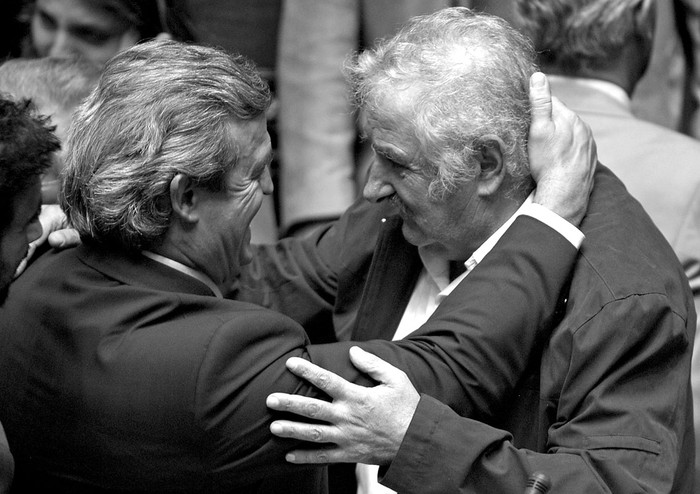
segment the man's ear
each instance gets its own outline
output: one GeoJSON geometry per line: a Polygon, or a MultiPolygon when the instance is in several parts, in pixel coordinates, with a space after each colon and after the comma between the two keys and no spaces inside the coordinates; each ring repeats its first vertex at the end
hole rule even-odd
{"type": "Polygon", "coordinates": [[[494,135],[488,135],[483,138],[480,150],[478,152],[477,158],[479,162],[480,172],[477,178],[478,184],[477,191],[479,195],[486,196],[494,194],[500,187],[506,175],[506,168],[504,164],[503,153],[505,146],[502,140],[498,137],[494,135]]]}
{"type": "Polygon", "coordinates": [[[197,195],[192,181],[190,177],[181,173],[175,176],[171,181],[170,186],[170,198],[173,214],[181,221],[188,223],[194,223],[198,221],[197,200],[197,195]]]}

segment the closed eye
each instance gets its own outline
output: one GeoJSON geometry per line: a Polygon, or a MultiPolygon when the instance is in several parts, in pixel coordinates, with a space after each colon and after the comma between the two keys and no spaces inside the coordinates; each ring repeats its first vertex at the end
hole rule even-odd
{"type": "Polygon", "coordinates": [[[373,150],[376,156],[386,163],[394,167],[409,168],[405,165],[396,157],[393,154],[384,152],[373,148],[373,150]]]}

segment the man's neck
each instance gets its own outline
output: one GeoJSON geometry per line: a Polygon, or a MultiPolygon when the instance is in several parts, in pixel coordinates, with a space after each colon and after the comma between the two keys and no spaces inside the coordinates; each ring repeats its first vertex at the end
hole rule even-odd
{"type": "Polygon", "coordinates": [[[504,198],[501,203],[501,207],[497,208],[489,206],[489,217],[483,217],[479,223],[484,226],[469,231],[469,238],[464,239],[465,247],[458,253],[450,254],[443,252],[436,252],[429,247],[418,249],[422,257],[438,259],[447,263],[452,262],[464,263],[476,257],[478,263],[503,234],[514,220],[519,210],[524,204],[532,202],[532,193],[528,193],[524,199],[504,198]]]}
{"type": "Polygon", "coordinates": [[[523,191],[516,194],[499,197],[498,203],[493,203],[487,206],[488,212],[483,218],[481,222],[483,226],[480,231],[475,231],[469,240],[469,248],[466,255],[458,259],[446,259],[449,261],[455,261],[464,262],[471,258],[475,253],[499,231],[504,231],[513,220],[515,215],[525,202],[531,202],[530,191],[523,191]]]}
{"type": "Polygon", "coordinates": [[[195,277],[202,277],[206,279],[207,285],[213,285],[220,294],[223,290],[221,280],[215,275],[218,273],[209,273],[205,267],[207,264],[201,257],[197,257],[205,250],[198,246],[191,243],[191,236],[178,234],[179,230],[175,228],[170,228],[166,233],[160,242],[156,245],[151,245],[144,249],[162,257],[184,266],[183,272],[190,270],[195,273],[199,273],[195,277]]]}

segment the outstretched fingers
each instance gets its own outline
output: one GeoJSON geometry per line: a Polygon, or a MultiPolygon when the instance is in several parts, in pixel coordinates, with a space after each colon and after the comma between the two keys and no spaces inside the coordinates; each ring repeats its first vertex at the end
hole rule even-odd
{"type": "Polygon", "coordinates": [[[314,420],[324,421],[328,422],[336,418],[337,414],[334,410],[332,403],[317,399],[299,395],[295,395],[283,393],[272,393],[267,398],[266,405],[273,410],[292,413],[301,416],[314,420]]]}
{"type": "Polygon", "coordinates": [[[291,357],[286,363],[288,369],[297,376],[307,381],[319,389],[323,391],[329,396],[334,399],[344,398],[358,387],[337,375],[312,363],[307,360],[296,357],[291,357]]]}
{"type": "Polygon", "coordinates": [[[331,426],[316,424],[309,424],[298,422],[278,420],[271,423],[270,430],[273,434],[279,437],[290,438],[315,443],[331,443],[335,442],[333,439],[334,435],[331,426]]]}
{"type": "Polygon", "coordinates": [[[351,361],[356,368],[366,374],[373,378],[376,382],[390,386],[395,386],[408,381],[408,378],[404,372],[373,354],[367,352],[359,347],[351,347],[349,353],[351,361]]]}

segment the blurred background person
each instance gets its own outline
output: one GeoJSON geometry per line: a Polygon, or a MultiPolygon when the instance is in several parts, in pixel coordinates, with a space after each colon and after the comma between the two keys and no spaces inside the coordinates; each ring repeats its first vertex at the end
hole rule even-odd
{"type": "MultiPolygon", "coordinates": [[[[541,67],[549,76],[553,94],[581,116],[591,127],[596,142],[600,161],[617,174],[632,195],[637,198],[674,249],[684,268],[694,294],[696,312],[700,312],[700,141],[665,127],[634,117],[631,97],[650,64],[656,24],[657,0],[516,0],[515,25],[531,38],[540,57],[541,67]]],[[[696,482],[700,482],[700,354],[698,350],[700,340],[696,334],[692,376],[696,438],[696,482]]]]}
{"type": "MultiPolygon", "coordinates": [[[[0,65],[0,91],[9,94],[15,99],[31,99],[39,113],[51,118],[51,123],[55,128],[54,132],[61,142],[65,140],[72,116],[75,109],[96,85],[100,72],[97,66],[81,58],[54,58],[45,57],[33,59],[10,59],[0,65]]],[[[42,203],[56,204],[59,184],[58,177],[63,165],[61,153],[56,152],[52,161],[52,165],[42,176],[42,203]]]]}
{"type": "MultiPolygon", "coordinates": [[[[656,2],[655,36],[653,42],[651,56],[647,70],[636,86],[631,96],[633,113],[638,117],[689,135],[700,139],[700,113],[698,106],[700,102],[700,0],[664,0],[656,2]]],[[[486,9],[516,24],[516,0],[486,0],[486,9]]]]}
{"type": "Polygon", "coordinates": [[[700,0],[665,0],[656,2],[657,19],[651,60],[647,71],[636,87],[632,95],[632,109],[635,115],[641,118],[689,135],[695,138],[700,138],[700,112],[698,106],[700,102],[700,0]]]}
{"type": "Polygon", "coordinates": [[[33,0],[26,2],[22,15],[29,27],[29,35],[24,50],[24,56],[52,56],[56,57],[81,56],[97,64],[103,64],[114,55],[142,40],[165,36],[184,41],[192,40],[185,10],[180,5],[164,0],[33,0]]]}

